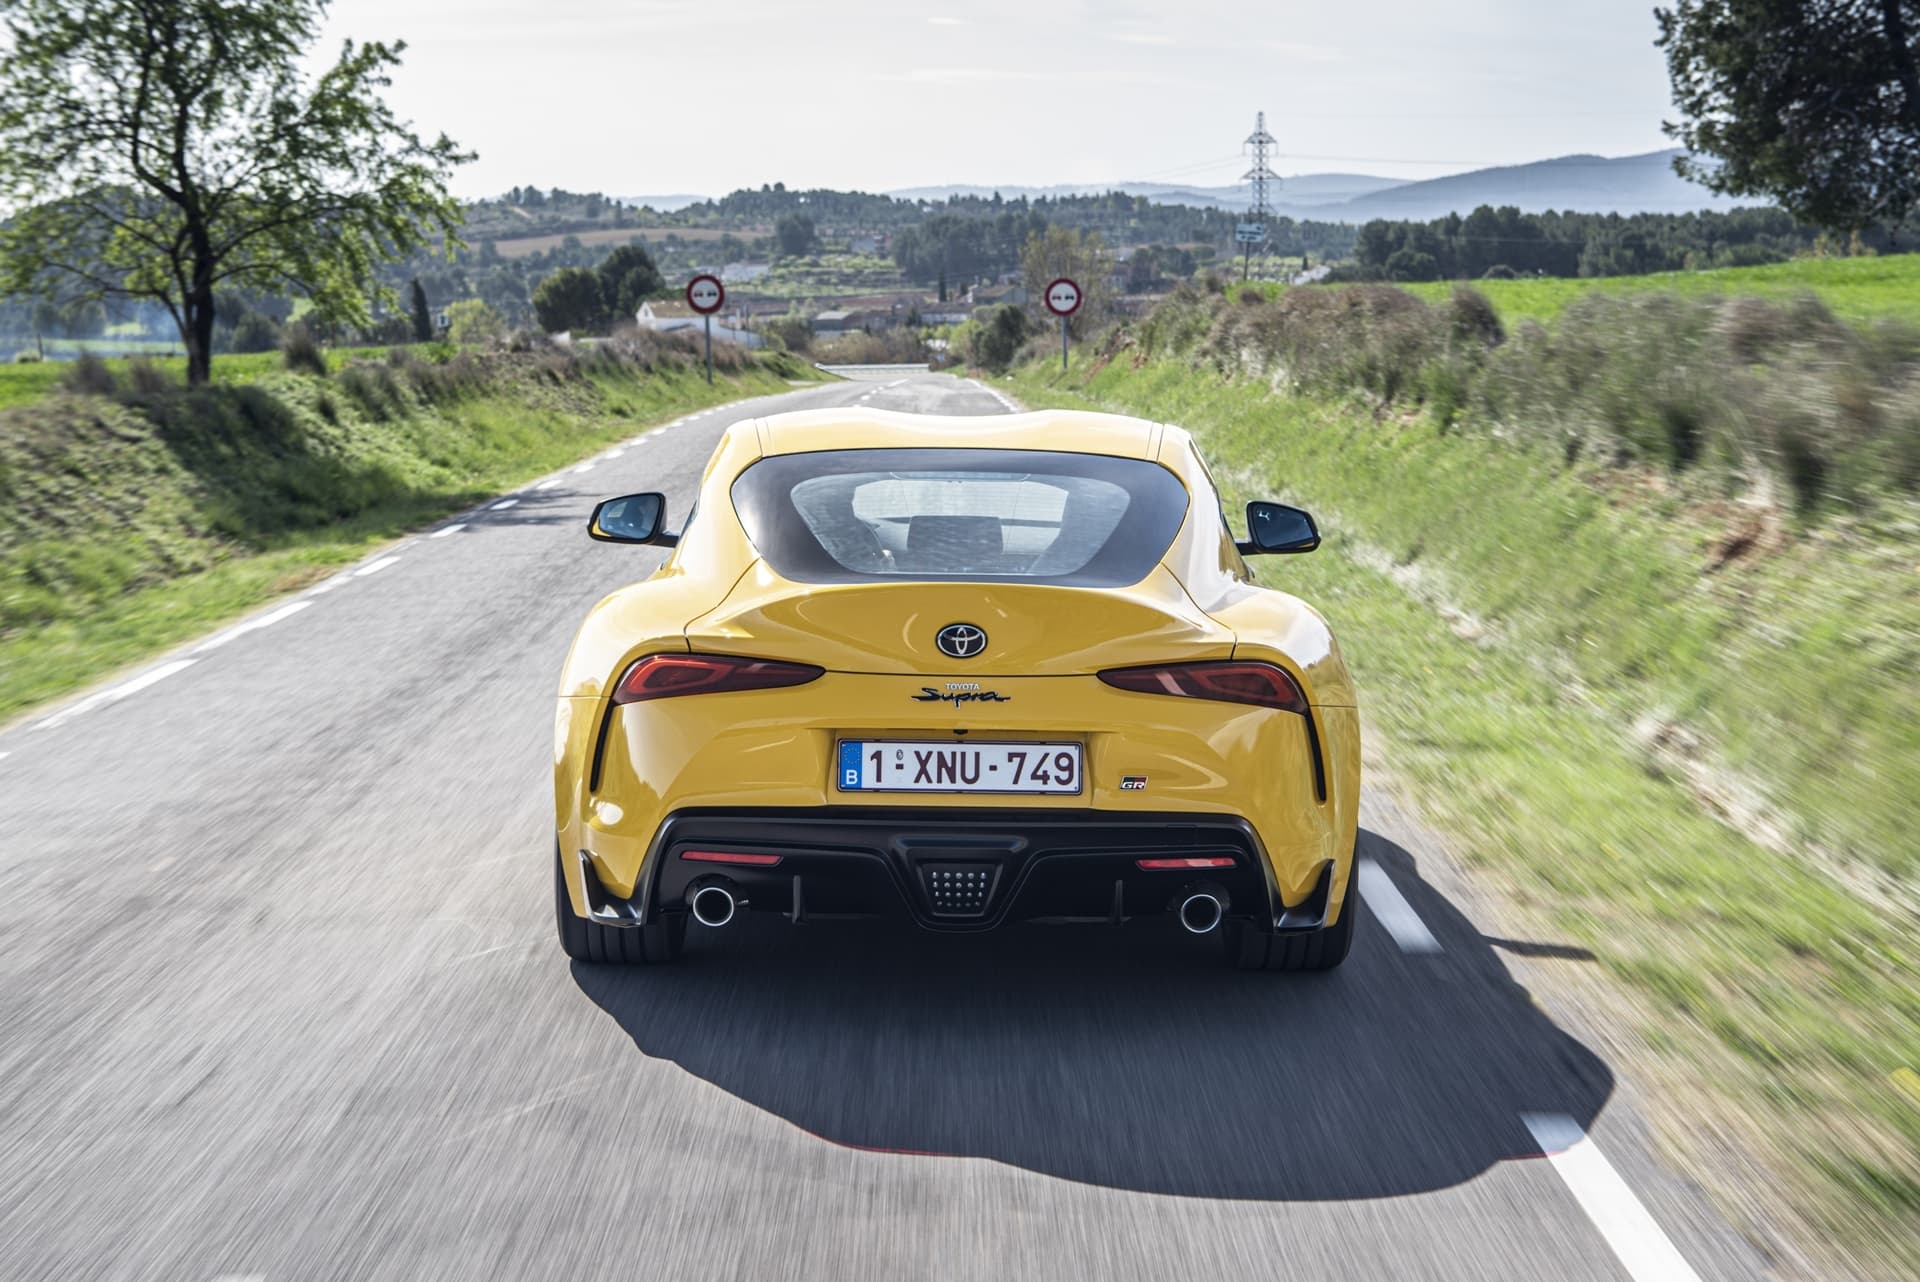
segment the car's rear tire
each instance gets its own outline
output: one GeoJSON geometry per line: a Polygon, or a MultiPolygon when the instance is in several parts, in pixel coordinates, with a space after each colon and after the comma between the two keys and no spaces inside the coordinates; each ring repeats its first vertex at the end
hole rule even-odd
{"type": "Polygon", "coordinates": [[[1228,955],[1239,969],[1290,972],[1323,972],[1338,968],[1351,951],[1360,906],[1357,881],[1350,884],[1337,921],[1332,925],[1315,931],[1284,934],[1274,934],[1257,930],[1240,923],[1231,923],[1227,937],[1228,955]]]}
{"type": "Polygon", "coordinates": [[[671,916],[651,925],[622,928],[601,925],[575,914],[570,900],[560,853],[556,849],[555,864],[556,918],[559,941],[564,953],[573,960],[598,964],[658,964],[677,960],[682,954],[686,930],[685,916],[671,916]]]}

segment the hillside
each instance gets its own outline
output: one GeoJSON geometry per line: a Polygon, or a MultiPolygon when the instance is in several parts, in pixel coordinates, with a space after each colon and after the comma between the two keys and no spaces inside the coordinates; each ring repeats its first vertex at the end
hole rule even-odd
{"type": "MultiPolygon", "coordinates": [[[[1735,207],[1739,202],[1715,195],[1673,173],[1674,149],[1616,158],[1575,155],[1518,165],[1485,168],[1423,181],[1408,181],[1354,174],[1307,174],[1284,178],[1273,203],[1278,216],[1357,223],[1376,218],[1429,220],[1455,212],[1464,214],[1481,205],[1517,207],[1524,211],[1575,210],[1586,212],[1678,212],[1735,207]]],[[[1249,197],[1244,186],[1213,187],[1120,181],[1113,184],[1040,187],[967,185],[917,187],[888,193],[904,200],[948,200],[957,197],[1059,197],[1117,190],[1162,204],[1233,210],[1245,209],[1249,197]]]]}

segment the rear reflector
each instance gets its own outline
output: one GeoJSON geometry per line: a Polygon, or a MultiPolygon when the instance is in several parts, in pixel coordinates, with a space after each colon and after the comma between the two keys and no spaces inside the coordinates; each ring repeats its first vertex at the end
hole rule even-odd
{"type": "Polygon", "coordinates": [[[1136,860],[1138,867],[1145,871],[1212,869],[1229,868],[1235,866],[1236,861],[1230,857],[1193,857],[1189,858],[1149,858],[1136,860]]]}
{"type": "Polygon", "coordinates": [[[699,694],[777,688],[809,683],[824,674],[821,667],[731,656],[674,654],[656,654],[637,660],[620,679],[613,696],[614,704],[627,704],[651,699],[699,694]]]}
{"type": "Polygon", "coordinates": [[[1223,661],[1105,670],[1098,674],[1101,681],[1116,688],[1140,693],[1169,695],[1248,704],[1306,714],[1308,704],[1294,678],[1280,667],[1268,663],[1223,661]]]}
{"type": "Polygon", "coordinates": [[[693,862],[756,866],[776,866],[781,860],[781,856],[768,854],[756,854],[708,851],[683,851],[680,855],[681,859],[693,862]]]}

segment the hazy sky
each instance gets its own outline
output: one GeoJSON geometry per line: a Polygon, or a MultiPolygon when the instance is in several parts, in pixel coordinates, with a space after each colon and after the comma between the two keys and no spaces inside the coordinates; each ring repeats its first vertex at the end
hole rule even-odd
{"type": "Polygon", "coordinates": [[[952,182],[1037,185],[1131,179],[1226,186],[1245,172],[1240,145],[1261,108],[1280,143],[1279,173],[1350,171],[1416,178],[1578,152],[1624,155],[1669,146],[1659,127],[1670,98],[1646,0],[1242,0],[1164,0],[1160,3],[994,0],[918,5],[871,0],[597,0],[335,0],[332,35],[406,40],[410,47],[390,95],[404,116],[480,152],[456,181],[460,195],[486,195],[525,183],[615,194],[717,193],[767,182],[873,190],[952,182]]]}

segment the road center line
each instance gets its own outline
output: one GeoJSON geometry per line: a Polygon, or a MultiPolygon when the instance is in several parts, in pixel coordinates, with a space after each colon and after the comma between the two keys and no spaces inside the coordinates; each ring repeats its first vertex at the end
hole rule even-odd
{"type": "Polygon", "coordinates": [[[1635,1282],[1700,1282],[1696,1274],[1608,1160],[1575,1120],[1564,1114],[1525,1114],[1521,1118],[1554,1168],[1635,1282]]]}
{"type": "Polygon", "coordinates": [[[516,505],[519,500],[516,498],[508,498],[494,504],[487,510],[492,511],[499,511],[508,509],[516,505]]]}
{"type": "Polygon", "coordinates": [[[256,619],[245,622],[210,639],[197,648],[195,654],[202,654],[216,649],[245,634],[271,626],[311,606],[313,602],[309,599],[295,601],[256,619]]]}
{"type": "Polygon", "coordinates": [[[466,523],[455,523],[443,527],[427,536],[432,539],[445,538],[466,528],[466,523]]]}
{"type": "Polygon", "coordinates": [[[193,665],[195,660],[183,659],[164,664],[126,682],[99,692],[51,716],[35,725],[36,730],[52,728],[86,712],[119,701],[151,686],[193,665]]]}
{"type": "Polygon", "coordinates": [[[396,556],[389,556],[374,561],[354,571],[352,577],[365,577],[379,572],[396,563],[400,558],[396,556]]]}
{"type": "Polygon", "coordinates": [[[1390,934],[1404,954],[1435,954],[1443,950],[1424,922],[1401,894],[1387,873],[1373,859],[1361,859],[1358,871],[1362,897],[1372,914],[1390,934]]]}

